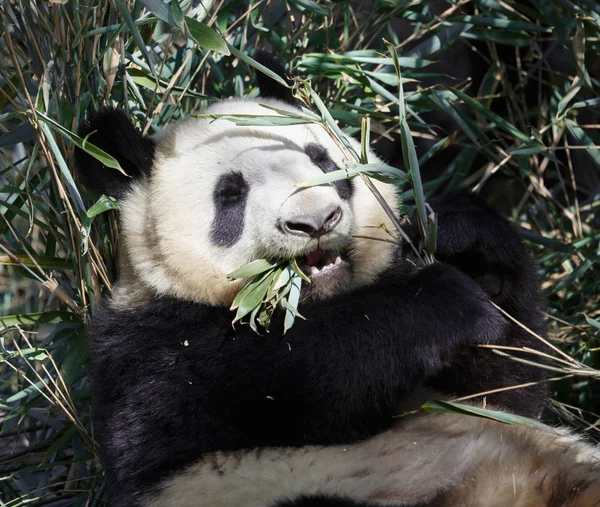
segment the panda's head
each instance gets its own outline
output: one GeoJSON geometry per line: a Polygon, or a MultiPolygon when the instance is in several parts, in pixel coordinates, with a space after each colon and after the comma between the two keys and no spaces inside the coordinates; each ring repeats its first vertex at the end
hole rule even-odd
{"type": "MultiPolygon", "coordinates": [[[[123,112],[107,109],[93,114],[79,132],[84,136],[90,134],[89,140],[116,158],[129,177],[109,168],[79,150],[76,158],[79,174],[87,187],[119,198],[122,243],[120,280],[115,295],[115,303],[130,306],[152,295],[163,295],[215,305],[229,306],[241,287],[241,281],[228,281],[227,274],[256,259],[285,260],[295,258],[312,280],[304,294],[309,299],[325,299],[371,282],[390,264],[394,246],[387,231],[392,230],[387,215],[361,178],[299,189],[298,183],[344,167],[343,153],[321,126],[313,124],[256,127],[238,126],[230,121],[189,118],[173,124],[154,137],[144,137],[133,126],[123,112]]],[[[272,99],[226,101],[208,107],[207,114],[274,115],[273,110],[262,107],[261,103],[300,112],[289,105],[272,99]]],[[[375,182],[378,189],[395,212],[397,204],[394,186],[375,182]]]]}

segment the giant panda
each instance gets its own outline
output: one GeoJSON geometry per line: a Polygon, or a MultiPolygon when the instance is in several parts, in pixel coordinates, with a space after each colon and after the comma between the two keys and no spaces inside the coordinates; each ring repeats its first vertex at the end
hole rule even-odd
{"type": "MultiPolygon", "coordinates": [[[[91,113],[79,133],[117,159],[127,175],[106,167],[82,151],[75,153],[79,178],[89,189],[117,197],[120,209],[121,256],[119,280],[110,301],[94,315],[91,332],[95,430],[113,506],[233,507],[504,506],[585,507],[600,504],[599,451],[565,430],[548,428],[544,431],[457,414],[399,414],[419,407],[427,399],[487,392],[484,403],[522,415],[537,417],[545,394],[543,371],[472,346],[486,344],[539,348],[538,339],[500,314],[495,303],[535,333],[543,333],[542,305],[535,268],[511,226],[476,197],[462,193],[430,201],[438,217],[437,263],[424,266],[408,254],[403,241],[390,241],[388,217],[361,178],[299,190],[297,183],[345,166],[341,150],[318,124],[272,127],[237,126],[230,121],[186,118],[150,138],[142,135],[122,111],[110,108],[91,113]],[[246,325],[232,325],[230,306],[242,283],[228,280],[227,274],[257,258],[284,260],[294,257],[312,280],[304,286],[299,311],[304,317],[282,336],[281,316],[275,315],[269,333],[259,336],[246,325]],[[529,388],[494,391],[530,382],[529,388]]],[[[293,104],[269,97],[225,101],[209,106],[206,114],[276,114],[265,105],[302,114],[293,104]]],[[[373,182],[395,213],[399,211],[394,185],[373,182]]]]}

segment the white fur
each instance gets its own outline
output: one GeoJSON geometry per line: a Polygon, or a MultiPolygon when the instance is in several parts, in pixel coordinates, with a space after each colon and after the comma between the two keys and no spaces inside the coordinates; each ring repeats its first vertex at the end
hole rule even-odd
{"type": "Polygon", "coordinates": [[[364,442],[346,446],[265,449],[210,455],[164,483],[160,491],[149,498],[144,507],[193,507],[202,499],[202,505],[214,507],[268,507],[278,501],[295,498],[301,494],[321,494],[340,495],[360,501],[370,501],[380,505],[403,502],[408,504],[436,499],[435,507],[590,507],[600,504],[600,451],[564,430],[546,429],[546,431],[505,424],[475,417],[455,414],[421,414],[400,419],[395,427],[364,442]]]}
{"type": "MultiPolygon", "coordinates": [[[[229,121],[188,118],[166,129],[156,137],[157,148],[151,177],[136,183],[121,203],[124,245],[123,276],[115,295],[115,304],[129,306],[142,302],[151,291],[184,299],[218,305],[229,305],[240,288],[240,282],[229,282],[225,275],[256,258],[288,258],[301,255],[317,247],[317,240],[282,234],[275,229],[276,220],[301,214],[319,205],[336,204],[343,210],[342,219],[332,232],[321,238],[319,246],[333,248],[352,243],[351,256],[354,273],[351,286],[356,287],[370,283],[390,262],[393,245],[372,239],[350,239],[354,234],[390,240],[380,226],[393,230],[388,217],[360,178],[354,178],[355,191],[349,202],[341,199],[333,186],[327,185],[298,189],[295,184],[324,174],[310,160],[304,150],[307,143],[317,143],[325,147],[333,161],[341,168],[345,167],[343,154],[323,128],[315,124],[277,127],[242,127],[229,121]],[[219,175],[238,170],[250,184],[243,235],[233,246],[223,247],[210,242],[210,228],[214,217],[213,190],[219,175]]],[[[212,105],[206,114],[276,114],[253,101],[232,100],[212,105]]],[[[397,208],[394,186],[375,182],[394,212],[397,208]]],[[[280,108],[294,109],[278,101],[264,100],[280,108]]]]}

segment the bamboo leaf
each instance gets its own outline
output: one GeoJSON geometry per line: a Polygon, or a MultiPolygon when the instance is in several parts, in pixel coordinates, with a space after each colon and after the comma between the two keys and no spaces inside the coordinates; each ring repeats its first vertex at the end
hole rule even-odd
{"type": "Polygon", "coordinates": [[[294,324],[296,317],[302,317],[297,311],[301,290],[302,278],[296,275],[292,278],[292,282],[288,298],[284,304],[286,311],[284,319],[284,328],[283,333],[285,334],[294,324]]]}
{"type": "Polygon", "coordinates": [[[185,24],[187,28],[187,34],[201,47],[205,49],[212,50],[220,54],[229,55],[230,53],[229,45],[210,27],[190,17],[185,17],[185,24]]]}
{"type": "Polygon", "coordinates": [[[274,269],[266,272],[263,276],[251,282],[238,295],[240,299],[236,298],[237,310],[234,323],[253,311],[260,309],[261,305],[265,298],[265,296],[274,276],[274,269]]]}
{"type": "Polygon", "coordinates": [[[227,275],[227,278],[233,280],[237,279],[248,278],[272,269],[276,266],[275,265],[263,259],[258,259],[235,270],[227,275]]]}
{"type": "MultiPolygon", "coordinates": [[[[405,167],[409,169],[409,175],[412,182],[413,186],[417,215],[417,219],[423,245],[435,245],[435,241],[427,238],[432,228],[428,222],[428,217],[426,209],[426,204],[422,181],[421,179],[419,163],[414,143],[406,117],[406,110],[403,86],[401,80],[401,73],[396,51],[392,44],[383,40],[391,54],[398,79],[398,97],[397,101],[399,109],[399,119],[401,139],[402,151],[405,167]]],[[[431,255],[435,251],[429,251],[431,255]]]]}
{"type": "Polygon", "coordinates": [[[425,411],[441,413],[454,413],[463,414],[467,416],[474,416],[492,420],[506,424],[521,426],[554,434],[557,432],[554,429],[538,421],[525,417],[498,411],[481,408],[474,406],[439,400],[434,400],[426,402],[422,407],[425,411]]]}
{"type": "Polygon", "coordinates": [[[247,64],[265,74],[278,83],[286,88],[291,88],[288,84],[284,79],[268,68],[247,55],[243,53],[229,43],[227,46],[231,54],[232,54],[247,64]]]}
{"type": "Polygon", "coordinates": [[[146,47],[146,45],[127,7],[122,0],[113,0],[127,27],[134,39],[136,44],[144,56],[152,73],[156,76],[156,70],[151,57],[146,47]]]}
{"type": "Polygon", "coordinates": [[[3,329],[12,326],[20,326],[46,324],[53,324],[63,322],[79,322],[80,320],[76,314],[70,312],[52,311],[46,312],[38,312],[4,316],[0,317],[0,324],[3,329]]]}
{"type": "Polygon", "coordinates": [[[38,111],[36,112],[36,116],[81,149],[104,164],[105,166],[116,169],[125,175],[127,175],[120,166],[116,159],[107,153],[86,140],[94,133],[91,133],[84,139],[75,134],[44,114],[38,111]]]}
{"type": "Polygon", "coordinates": [[[104,195],[102,195],[93,206],[88,209],[86,213],[87,217],[91,219],[100,214],[109,210],[118,210],[119,208],[114,198],[104,195]]]}
{"type": "Polygon", "coordinates": [[[306,124],[311,124],[315,122],[309,118],[288,117],[272,115],[266,115],[262,116],[258,115],[254,115],[204,114],[194,115],[194,116],[201,119],[223,120],[232,122],[239,126],[280,126],[306,124]]]}

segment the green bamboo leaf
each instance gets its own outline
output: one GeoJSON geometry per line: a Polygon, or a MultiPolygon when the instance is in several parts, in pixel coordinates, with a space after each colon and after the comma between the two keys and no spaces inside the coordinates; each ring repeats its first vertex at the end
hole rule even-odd
{"type": "Polygon", "coordinates": [[[239,293],[244,295],[237,302],[238,306],[234,322],[238,321],[249,313],[260,309],[261,305],[264,300],[269,287],[273,280],[274,274],[274,270],[272,270],[267,272],[264,276],[253,281],[247,285],[248,290],[244,290],[239,293]]]}
{"type": "Polygon", "coordinates": [[[297,10],[303,13],[307,12],[324,16],[329,16],[332,14],[330,9],[319,4],[312,0],[288,0],[297,10]]]}
{"type": "Polygon", "coordinates": [[[499,18],[494,18],[486,16],[472,15],[465,15],[454,18],[454,20],[475,25],[486,27],[499,28],[513,30],[520,30],[530,32],[551,33],[553,28],[525,22],[499,18]]]}
{"type": "Polygon", "coordinates": [[[345,179],[352,179],[361,173],[381,181],[391,183],[400,181],[406,179],[406,173],[399,169],[390,166],[382,162],[376,162],[367,164],[363,164],[356,162],[346,161],[347,169],[338,169],[313,178],[296,183],[294,187],[299,189],[328,184],[345,179]]]}
{"type": "MultiPolygon", "coordinates": [[[[406,117],[406,110],[404,94],[401,78],[401,72],[396,51],[392,44],[383,40],[392,56],[396,73],[398,77],[398,97],[397,101],[399,109],[399,119],[402,150],[405,167],[409,170],[409,174],[413,185],[419,230],[423,241],[423,245],[430,245],[435,243],[435,241],[428,240],[428,231],[432,230],[428,223],[428,218],[425,197],[420,172],[419,162],[416,152],[415,146],[406,117]]],[[[435,253],[432,251],[427,251],[431,254],[435,253]]]]}
{"type": "Polygon", "coordinates": [[[510,151],[509,153],[512,155],[528,156],[539,153],[547,151],[546,147],[535,142],[523,145],[516,149],[510,151]]]}
{"type": "Polygon", "coordinates": [[[0,317],[0,329],[5,329],[11,326],[20,326],[46,324],[52,324],[64,322],[80,322],[80,320],[76,314],[70,312],[52,311],[46,312],[38,312],[4,316],[0,317]]]}
{"type": "Polygon", "coordinates": [[[556,433],[554,429],[538,421],[526,417],[493,410],[485,409],[469,405],[461,404],[453,402],[438,400],[433,400],[426,403],[421,407],[426,411],[440,413],[454,413],[463,414],[469,416],[474,416],[492,420],[511,425],[522,426],[554,434],[556,433]]]}
{"type": "Polygon", "coordinates": [[[600,330],[600,321],[596,320],[589,317],[585,314],[583,314],[588,324],[597,329],[600,330]]]}
{"type": "Polygon", "coordinates": [[[284,302],[284,306],[286,310],[284,321],[284,327],[283,334],[285,334],[294,324],[296,317],[300,317],[303,318],[297,311],[301,290],[302,278],[296,275],[292,278],[292,282],[287,301],[284,302]]]}
{"type": "Polygon", "coordinates": [[[175,19],[174,21],[172,10],[168,8],[166,3],[162,0],[139,0],[139,2],[147,8],[150,12],[163,21],[172,26],[176,26],[175,19]]]}
{"type": "MultiPolygon", "coordinates": [[[[39,391],[43,391],[45,389],[45,385],[43,381],[38,381],[11,396],[4,401],[9,404],[27,398],[31,394],[35,395],[39,395],[39,391]]],[[[44,351],[38,356],[31,357],[23,352],[29,360],[42,360],[48,357],[47,353],[44,351]]],[[[75,430],[76,428],[74,425],[73,427],[75,430]]],[[[18,357],[18,353],[17,355],[14,357],[18,357]]]]}
{"type": "MultiPolygon", "coordinates": [[[[159,79],[151,76],[145,71],[142,69],[134,67],[128,67],[125,74],[130,78],[132,82],[139,86],[158,92],[164,92],[169,88],[169,83],[163,79],[159,79]]],[[[170,89],[172,94],[177,95],[185,94],[186,96],[193,97],[200,99],[211,100],[215,100],[214,98],[180,86],[172,86],[170,89]]],[[[141,96],[137,99],[143,104],[143,99],[141,96]]]]}
{"type": "MultiPolygon", "coordinates": [[[[341,54],[306,53],[298,63],[298,67],[308,66],[312,66],[331,62],[348,63],[384,65],[393,65],[392,58],[380,56],[377,51],[351,51],[341,54]]],[[[399,57],[398,59],[401,66],[407,68],[422,68],[430,65],[433,61],[412,57],[399,57]]],[[[345,68],[341,64],[339,68],[345,68]]]]}
{"type": "Polygon", "coordinates": [[[99,161],[106,166],[121,171],[125,176],[126,174],[120,166],[116,159],[104,151],[94,145],[87,140],[93,133],[91,133],[84,139],[75,134],[41,112],[37,111],[36,116],[78,147],[99,161]]]}
{"type": "Polygon", "coordinates": [[[302,108],[302,113],[298,113],[289,110],[278,108],[274,106],[268,104],[260,103],[261,107],[271,110],[277,113],[282,116],[303,120],[307,118],[311,119],[313,123],[319,123],[323,120],[316,114],[306,108],[302,108]]]}
{"type": "Polygon", "coordinates": [[[572,252],[572,248],[568,245],[567,245],[556,239],[543,236],[532,231],[521,227],[517,229],[520,237],[529,242],[547,247],[557,251],[569,253],[572,252]]]}
{"type": "Polygon", "coordinates": [[[591,107],[600,105],[600,98],[596,98],[592,99],[589,99],[577,102],[572,105],[571,105],[570,109],[574,109],[591,107]]]}
{"type": "Polygon", "coordinates": [[[567,107],[570,101],[578,94],[582,87],[583,81],[576,76],[569,90],[561,99],[558,104],[556,116],[558,118],[560,118],[567,107]]]}
{"type": "Polygon", "coordinates": [[[306,85],[313,103],[317,108],[323,119],[327,125],[338,139],[345,147],[357,162],[361,160],[347,137],[339,127],[318,95],[314,91],[310,85],[306,85]]]}
{"type": "Polygon", "coordinates": [[[0,265],[7,265],[18,266],[22,264],[31,267],[37,267],[37,265],[44,269],[69,270],[73,269],[73,265],[71,261],[56,257],[32,255],[35,261],[35,263],[28,255],[20,255],[0,255],[0,265]],[[16,257],[17,261],[14,260],[16,257]]]}
{"type": "Polygon", "coordinates": [[[171,10],[174,23],[178,27],[185,33],[185,19],[178,0],[171,0],[171,10]]]}
{"type": "Polygon", "coordinates": [[[314,123],[313,119],[297,117],[290,117],[271,115],[254,115],[206,114],[199,114],[193,116],[202,119],[223,120],[232,122],[239,126],[281,126],[305,124],[310,124],[314,123]]]}
{"type": "MultiPolygon", "coordinates": [[[[531,135],[535,141],[542,145],[544,144],[543,141],[542,136],[539,130],[535,127],[531,127],[531,135]]],[[[600,102],[600,99],[598,99],[599,100],[600,102]]]]}
{"type": "Polygon", "coordinates": [[[243,53],[236,48],[230,44],[227,44],[227,48],[229,49],[229,52],[247,64],[265,74],[286,88],[290,88],[289,84],[285,80],[270,69],[254,60],[254,59],[243,53]]]}
{"type": "Polygon", "coordinates": [[[406,56],[417,58],[423,58],[438,52],[440,50],[446,45],[458,39],[471,29],[473,25],[466,23],[456,23],[441,30],[434,35],[422,42],[412,49],[407,52],[406,56]]]}
{"type": "Polygon", "coordinates": [[[441,151],[452,145],[457,135],[458,130],[454,132],[447,136],[441,139],[431,147],[423,155],[418,162],[420,167],[422,166],[441,151]]]}
{"type": "Polygon", "coordinates": [[[297,259],[293,258],[290,262],[290,266],[296,274],[298,276],[307,283],[311,283],[311,281],[309,277],[300,269],[297,263],[297,259]]]}
{"type": "Polygon", "coordinates": [[[274,268],[276,266],[264,259],[258,259],[235,270],[227,275],[227,278],[231,280],[247,278],[251,277],[269,270],[274,268]]]}
{"type": "MultiPolygon", "coordinates": [[[[48,125],[43,122],[39,124],[45,139],[65,181],[69,195],[76,207],[78,211],[83,211],[85,207],[78,188],[73,179],[73,177],[65,160],[62,152],[56,142],[48,125]]],[[[42,113],[35,113],[40,117],[42,113]]]]}
{"type": "Polygon", "coordinates": [[[280,292],[290,281],[294,275],[294,271],[291,266],[288,265],[280,270],[279,274],[275,278],[273,286],[269,290],[269,292],[275,294],[280,292]]]}
{"type": "Polygon", "coordinates": [[[347,161],[346,166],[350,169],[351,173],[355,173],[357,174],[364,173],[370,175],[370,176],[380,174],[385,175],[397,180],[401,180],[406,179],[407,173],[397,168],[391,166],[380,161],[369,163],[358,163],[360,162],[347,161]]]}
{"type": "Polygon", "coordinates": [[[201,47],[205,49],[211,50],[224,55],[230,55],[229,45],[210,27],[190,17],[185,17],[185,24],[187,28],[187,35],[191,38],[201,47]]]}
{"type": "Polygon", "coordinates": [[[100,214],[109,210],[118,210],[119,208],[114,198],[104,195],[102,195],[96,202],[96,203],[89,208],[86,213],[87,217],[91,219],[100,214]]]}
{"type": "Polygon", "coordinates": [[[144,56],[151,71],[156,76],[157,74],[152,59],[146,47],[146,45],[126,5],[120,0],[114,0],[115,4],[135,42],[138,47],[144,56]]]}
{"type": "Polygon", "coordinates": [[[589,146],[591,149],[585,151],[586,154],[594,161],[596,165],[600,166],[600,151],[595,148],[595,144],[596,145],[584,130],[574,121],[570,119],[566,119],[565,124],[568,129],[578,142],[580,145],[589,146]]]}
{"type": "Polygon", "coordinates": [[[269,321],[272,313],[276,306],[278,297],[280,294],[279,290],[286,285],[284,284],[280,285],[278,290],[275,288],[279,285],[280,279],[285,270],[285,268],[280,265],[275,269],[274,268],[271,278],[271,282],[269,286],[265,297],[263,303],[263,309],[268,310],[269,321]]]}

